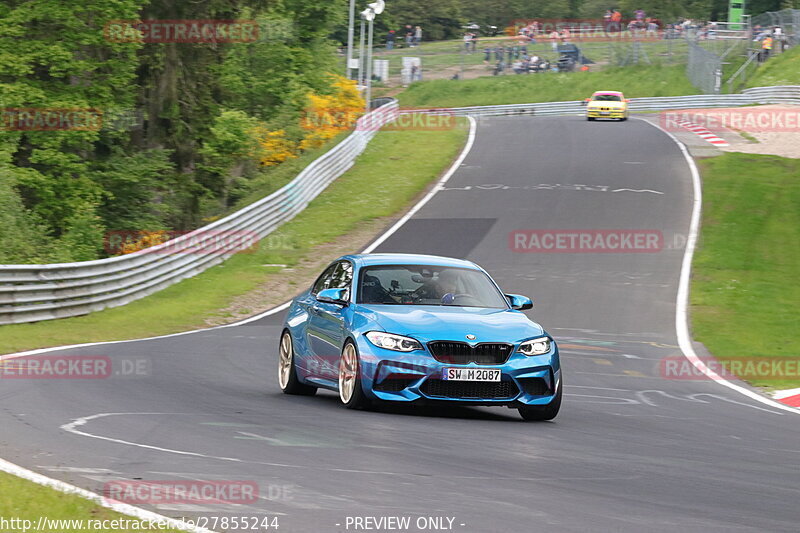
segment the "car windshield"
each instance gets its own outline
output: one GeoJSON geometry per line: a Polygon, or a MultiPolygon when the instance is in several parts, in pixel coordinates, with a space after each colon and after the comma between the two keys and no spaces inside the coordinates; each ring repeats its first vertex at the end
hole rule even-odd
{"type": "Polygon", "coordinates": [[[365,304],[451,306],[490,308],[508,308],[507,301],[487,275],[481,271],[469,269],[426,265],[382,265],[362,268],[359,280],[358,295],[358,303],[365,304]]]}
{"type": "Polygon", "coordinates": [[[617,102],[622,101],[621,96],[617,95],[607,94],[594,95],[593,101],[598,101],[617,102]]]}

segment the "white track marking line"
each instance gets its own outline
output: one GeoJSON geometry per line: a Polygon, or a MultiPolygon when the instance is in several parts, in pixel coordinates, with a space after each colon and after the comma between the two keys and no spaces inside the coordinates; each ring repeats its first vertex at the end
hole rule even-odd
{"type": "Polygon", "coordinates": [[[701,372],[710,379],[741,394],[766,405],[800,415],[800,409],[789,407],[741,386],[724,379],[706,365],[696,353],[692,344],[689,326],[688,307],[691,276],[691,268],[698,237],[702,210],[702,190],[700,174],[696,164],[685,145],[672,134],[656,124],[642,120],[664,133],[674,141],[681,151],[690,169],[692,178],[694,199],[690,227],[681,269],[677,298],[676,313],[676,331],[680,348],[684,356],[701,372]]]}
{"type": "Polygon", "coordinates": [[[778,399],[782,399],[798,395],[800,395],[800,388],[796,388],[792,389],[785,390],[773,392],[773,398],[778,399]]]}
{"type": "Polygon", "coordinates": [[[6,461],[0,458],[0,470],[9,474],[58,491],[63,493],[75,495],[90,501],[100,506],[142,521],[158,521],[168,524],[171,528],[199,533],[214,533],[211,530],[194,526],[184,521],[175,519],[153,512],[130,505],[109,500],[100,495],[56,479],[50,478],[6,461]]]}
{"type": "MultiPolygon", "coordinates": [[[[61,492],[74,494],[126,515],[138,518],[146,516],[156,520],[168,520],[175,529],[205,533],[214,533],[210,530],[194,527],[184,522],[168,518],[130,505],[117,503],[109,505],[102,497],[94,493],[42,475],[1,459],[0,460],[0,470],[38,484],[50,487],[61,492]]],[[[0,363],[6,360],[68,349],[146,341],[181,336],[247,324],[280,312],[288,308],[291,302],[286,302],[276,307],[238,322],[209,328],[137,339],[88,343],[60,346],[26,351],[0,356],[0,363]]],[[[467,117],[470,124],[468,140],[458,158],[427,195],[391,228],[363,251],[369,253],[394,233],[437,193],[439,188],[451,178],[459,168],[470,152],[476,138],[477,122],[473,117],[467,117]]],[[[72,427],[73,432],[80,433],[72,427]]],[[[231,457],[225,460],[236,460],[231,457]]],[[[95,438],[100,438],[86,434],[95,438]]]]}

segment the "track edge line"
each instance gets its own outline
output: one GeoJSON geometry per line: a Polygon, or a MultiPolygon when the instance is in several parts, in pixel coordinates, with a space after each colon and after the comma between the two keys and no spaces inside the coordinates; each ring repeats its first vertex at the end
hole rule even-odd
{"type": "Polygon", "coordinates": [[[48,477],[2,459],[0,459],[0,471],[55,490],[63,493],[75,495],[108,509],[143,521],[157,521],[166,524],[175,529],[197,533],[215,533],[211,530],[198,527],[187,522],[169,517],[131,505],[109,500],[91,491],[83,489],[65,482],[48,477]]]}
{"type": "Polygon", "coordinates": [[[656,124],[646,120],[642,120],[664,133],[677,144],[690,170],[693,188],[693,208],[688,236],[681,269],[676,304],[676,332],[680,349],[684,356],[701,372],[711,380],[763,404],[795,414],[800,414],[800,409],[790,407],[775,401],[765,396],[724,379],[705,364],[695,351],[692,342],[689,326],[688,310],[692,264],[697,242],[700,226],[702,207],[702,188],[699,170],[695,161],[684,144],[672,134],[656,124]]]}

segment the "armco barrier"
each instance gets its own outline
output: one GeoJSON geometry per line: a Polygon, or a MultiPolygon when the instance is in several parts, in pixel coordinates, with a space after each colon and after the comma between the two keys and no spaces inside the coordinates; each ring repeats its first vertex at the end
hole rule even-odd
{"type": "Polygon", "coordinates": [[[304,209],[309,202],[352,166],[357,156],[362,153],[381,125],[394,120],[398,110],[398,102],[391,100],[360,119],[354,132],[332,149],[305,168],[295,179],[279,190],[237,212],[193,232],[137,253],[88,262],[38,265],[0,265],[0,324],[22,323],[82,315],[107,308],[123,305],[151,294],[220,263],[232,254],[239,244],[246,247],[253,238],[262,238],[304,209]],[[213,250],[221,233],[228,237],[223,248],[213,250]]]}
{"type": "MultiPolygon", "coordinates": [[[[43,265],[0,265],[0,324],[23,323],[81,315],[106,308],[122,305],[146,296],[222,262],[231,254],[221,249],[218,253],[185,253],[180,250],[202,247],[204,242],[213,242],[219,232],[236,232],[244,242],[249,232],[262,238],[298,213],[330,183],[352,166],[355,159],[364,149],[380,125],[393,120],[398,111],[397,101],[389,101],[362,119],[356,131],[329,152],[315,161],[286,186],[265,198],[227,217],[194,232],[138,253],[90,262],[43,265]]],[[[639,98],[631,99],[631,110],[636,111],[745,106],[759,104],[800,104],[800,86],[780,86],[747,89],[740,94],[639,98]]],[[[466,116],[537,115],[580,115],[585,112],[581,101],[557,102],[454,108],[427,111],[466,116]]]]}
{"type": "MultiPolygon", "coordinates": [[[[630,109],[636,111],[681,109],[715,107],[732,107],[759,104],[800,104],[800,86],[781,86],[746,89],[742,94],[710,95],[698,95],[663,97],[631,98],[630,109]]],[[[534,115],[538,116],[559,115],[581,115],[586,112],[582,101],[567,101],[563,102],[552,102],[490,106],[481,106],[454,108],[443,110],[432,109],[426,110],[431,113],[441,112],[461,116],[469,115],[478,117],[485,116],[534,115]]]]}

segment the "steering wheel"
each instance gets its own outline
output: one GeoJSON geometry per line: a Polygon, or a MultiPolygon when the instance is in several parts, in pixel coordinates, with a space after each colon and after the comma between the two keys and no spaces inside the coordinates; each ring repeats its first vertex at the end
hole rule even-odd
{"type": "Polygon", "coordinates": [[[462,298],[471,298],[475,300],[477,299],[475,296],[467,293],[454,294],[452,293],[447,293],[441,298],[441,302],[446,305],[453,304],[457,299],[462,298]]]}

